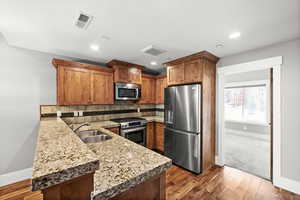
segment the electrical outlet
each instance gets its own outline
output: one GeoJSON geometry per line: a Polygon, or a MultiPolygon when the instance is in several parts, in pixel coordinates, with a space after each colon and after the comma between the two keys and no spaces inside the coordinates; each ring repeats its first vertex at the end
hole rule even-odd
{"type": "Polygon", "coordinates": [[[74,115],[74,117],[77,117],[78,115],[78,111],[73,111],[74,115]]]}
{"type": "Polygon", "coordinates": [[[57,111],[57,117],[61,117],[62,116],[62,112],[61,111],[57,111]]]}
{"type": "Polygon", "coordinates": [[[137,110],[138,114],[140,112],[140,108],[138,106],[137,110]]]}
{"type": "Polygon", "coordinates": [[[83,111],[78,111],[79,116],[83,117],[81,116],[83,116],[83,111]]]}

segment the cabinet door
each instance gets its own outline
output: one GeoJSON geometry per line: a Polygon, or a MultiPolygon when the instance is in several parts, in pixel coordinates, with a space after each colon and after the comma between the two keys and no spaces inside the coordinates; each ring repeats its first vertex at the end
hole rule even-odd
{"type": "Polygon", "coordinates": [[[143,77],[142,76],[141,92],[141,97],[139,103],[144,104],[145,104],[149,102],[149,93],[150,95],[149,88],[149,84],[150,86],[149,80],[150,82],[149,78],[143,77]]]}
{"type": "Polygon", "coordinates": [[[119,82],[128,83],[130,79],[129,73],[129,69],[128,67],[120,66],[116,66],[114,67],[115,71],[114,76],[114,80],[115,82],[119,82]]]}
{"type": "Polygon", "coordinates": [[[98,72],[94,71],[92,72],[91,73],[91,84],[92,100],[91,104],[112,104],[114,103],[113,84],[113,75],[112,73],[98,72]]]}
{"type": "Polygon", "coordinates": [[[164,125],[161,123],[155,123],[155,143],[156,149],[162,152],[164,152],[164,125]]]}
{"type": "Polygon", "coordinates": [[[152,149],[154,148],[154,123],[152,122],[150,123],[148,123],[147,126],[147,148],[152,149]]]}
{"type": "Polygon", "coordinates": [[[177,64],[179,65],[175,65],[167,68],[167,84],[170,85],[174,85],[184,83],[184,65],[182,64],[177,64]]]}
{"type": "Polygon", "coordinates": [[[164,104],[164,88],[166,88],[166,82],[167,82],[166,78],[159,78],[161,79],[157,79],[156,82],[156,104],[164,104]]]}
{"type": "Polygon", "coordinates": [[[58,77],[57,82],[58,92],[57,96],[58,104],[61,105],[82,105],[89,104],[91,100],[90,83],[91,80],[90,71],[82,69],[73,68],[67,67],[59,67],[58,70],[58,77]]]}
{"type": "Polygon", "coordinates": [[[184,63],[184,82],[187,83],[192,83],[201,82],[202,80],[202,66],[201,66],[199,61],[197,59],[196,61],[192,61],[184,63]]]}
{"type": "Polygon", "coordinates": [[[132,83],[138,84],[142,84],[142,73],[140,69],[136,68],[129,68],[129,82],[132,83]]]}
{"type": "Polygon", "coordinates": [[[150,79],[149,84],[149,88],[150,92],[149,101],[150,104],[155,104],[156,90],[156,80],[154,79],[150,79]]]}

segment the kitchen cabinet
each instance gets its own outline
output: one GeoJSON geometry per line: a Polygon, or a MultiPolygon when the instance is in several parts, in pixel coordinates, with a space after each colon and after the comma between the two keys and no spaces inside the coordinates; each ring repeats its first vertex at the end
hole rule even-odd
{"type": "Polygon", "coordinates": [[[139,101],[140,104],[155,104],[156,90],[156,81],[155,76],[150,75],[146,74],[143,74],[142,76],[141,93],[141,97],[139,101]]]}
{"type": "Polygon", "coordinates": [[[127,67],[121,66],[114,66],[114,82],[119,82],[126,83],[130,82],[129,73],[129,69],[127,67]]]}
{"type": "Polygon", "coordinates": [[[201,82],[202,80],[202,73],[203,67],[201,66],[201,62],[198,60],[195,60],[191,61],[184,63],[184,83],[192,83],[201,82]]]}
{"type": "Polygon", "coordinates": [[[185,64],[181,63],[173,66],[168,66],[167,71],[167,81],[168,85],[176,85],[184,83],[184,65],[185,64]]]}
{"type": "Polygon", "coordinates": [[[147,148],[152,149],[154,149],[155,145],[154,144],[155,140],[154,142],[154,124],[153,122],[149,122],[148,124],[147,122],[147,146],[146,144],[147,148]]]}
{"type": "Polygon", "coordinates": [[[118,60],[113,60],[109,62],[108,61],[107,65],[112,68],[114,69],[114,82],[128,83],[141,84],[142,84],[142,69],[145,67],[138,65],[134,64],[118,60]]]}
{"type": "Polygon", "coordinates": [[[57,79],[58,89],[57,99],[59,105],[72,105],[89,104],[91,100],[91,95],[90,91],[91,91],[90,85],[91,79],[91,75],[89,71],[79,69],[75,68],[65,67],[59,67],[58,70],[58,81],[57,79]]]}
{"type": "Polygon", "coordinates": [[[109,73],[93,71],[92,73],[91,71],[91,85],[92,99],[91,103],[94,104],[114,104],[114,99],[113,90],[114,92],[113,85],[113,77],[111,73],[109,73]]]}
{"type": "Polygon", "coordinates": [[[104,104],[114,104],[113,83],[113,70],[109,68],[70,61],[63,60],[57,59],[53,59],[52,63],[57,69],[57,105],[81,105],[104,104]]]}
{"type": "Polygon", "coordinates": [[[167,85],[169,86],[173,85],[177,85],[193,83],[198,83],[202,82],[203,78],[203,69],[206,64],[206,60],[214,64],[218,61],[218,58],[208,52],[204,51],[201,52],[197,53],[190,56],[183,57],[176,60],[165,63],[164,63],[167,67],[167,85]]]}
{"type": "Polygon", "coordinates": [[[156,92],[155,103],[158,104],[164,104],[164,90],[167,86],[167,80],[165,75],[160,75],[162,76],[157,76],[156,79],[156,90],[155,94],[156,92]]]}
{"type": "Polygon", "coordinates": [[[119,135],[120,133],[120,128],[118,127],[113,127],[109,128],[105,128],[107,129],[114,133],[119,135]]]}
{"type": "Polygon", "coordinates": [[[162,123],[155,122],[155,147],[158,151],[163,152],[164,152],[164,124],[162,123]]]}

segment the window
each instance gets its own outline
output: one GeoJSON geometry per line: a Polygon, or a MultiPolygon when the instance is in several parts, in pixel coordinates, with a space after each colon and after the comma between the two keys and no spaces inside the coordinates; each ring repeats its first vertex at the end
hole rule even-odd
{"type": "Polygon", "coordinates": [[[225,120],[230,121],[246,122],[253,123],[261,123],[265,124],[268,123],[268,97],[267,84],[261,84],[259,85],[242,85],[238,86],[226,87],[224,93],[225,118],[225,120]]]}

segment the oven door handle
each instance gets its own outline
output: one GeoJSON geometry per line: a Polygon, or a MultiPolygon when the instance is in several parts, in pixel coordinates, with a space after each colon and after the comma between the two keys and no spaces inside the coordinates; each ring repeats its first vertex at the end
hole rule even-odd
{"type": "Polygon", "coordinates": [[[146,127],[139,127],[137,128],[130,129],[124,130],[120,130],[124,133],[128,133],[142,130],[146,129],[146,127]]]}

